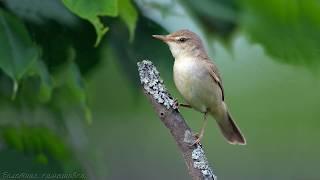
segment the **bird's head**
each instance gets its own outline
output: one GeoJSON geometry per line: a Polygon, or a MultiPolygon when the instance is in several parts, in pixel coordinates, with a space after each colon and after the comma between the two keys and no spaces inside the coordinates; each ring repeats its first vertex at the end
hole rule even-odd
{"type": "Polygon", "coordinates": [[[173,56],[176,58],[183,56],[193,56],[199,54],[197,53],[202,53],[206,54],[203,47],[201,40],[198,35],[188,30],[180,30],[173,33],[166,35],[153,35],[154,38],[161,40],[166,43],[169,47],[173,56]]]}

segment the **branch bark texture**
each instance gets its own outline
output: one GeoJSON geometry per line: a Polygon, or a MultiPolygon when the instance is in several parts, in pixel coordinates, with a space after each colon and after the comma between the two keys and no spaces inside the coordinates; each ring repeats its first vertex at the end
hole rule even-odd
{"type": "Polygon", "coordinates": [[[179,112],[177,104],[174,99],[169,93],[166,89],[158,71],[151,61],[144,60],[138,63],[138,68],[141,84],[143,87],[144,94],[148,97],[154,109],[165,126],[169,129],[171,134],[176,142],[181,153],[187,166],[188,171],[193,180],[215,180],[217,179],[210,166],[209,165],[203,149],[201,144],[196,144],[192,146],[192,144],[195,140],[195,139],[191,130],[179,112]]]}

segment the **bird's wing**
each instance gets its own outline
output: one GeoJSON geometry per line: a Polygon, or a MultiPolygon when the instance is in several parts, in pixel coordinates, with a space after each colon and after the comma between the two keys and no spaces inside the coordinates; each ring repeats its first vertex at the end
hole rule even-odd
{"type": "Polygon", "coordinates": [[[217,83],[221,90],[222,95],[222,99],[224,102],[224,89],[223,87],[221,78],[218,70],[216,66],[212,63],[210,59],[208,59],[207,61],[206,59],[206,63],[209,65],[206,66],[210,75],[215,82],[217,83]]]}

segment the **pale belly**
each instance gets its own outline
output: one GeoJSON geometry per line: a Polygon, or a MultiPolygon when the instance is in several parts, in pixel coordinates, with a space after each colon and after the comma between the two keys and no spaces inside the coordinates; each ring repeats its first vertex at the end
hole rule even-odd
{"type": "Polygon", "coordinates": [[[212,111],[216,108],[221,104],[221,91],[218,85],[214,82],[212,78],[207,71],[204,66],[204,64],[200,64],[196,60],[188,59],[181,59],[179,60],[175,60],[174,69],[174,81],[177,88],[187,103],[197,110],[201,112],[206,112],[210,110],[212,111]]]}

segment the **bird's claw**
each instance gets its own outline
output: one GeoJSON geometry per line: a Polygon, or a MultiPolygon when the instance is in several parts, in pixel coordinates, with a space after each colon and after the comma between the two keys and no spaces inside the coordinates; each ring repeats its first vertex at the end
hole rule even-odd
{"type": "Polygon", "coordinates": [[[179,110],[179,107],[180,105],[177,99],[174,99],[173,107],[173,109],[178,110],[179,110]]]}
{"type": "Polygon", "coordinates": [[[199,133],[195,133],[193,136],[197,139],[189,146],[193,146],[197,144],[200,144],[202,137],[201,133],[199,136],[199,133]]]}

